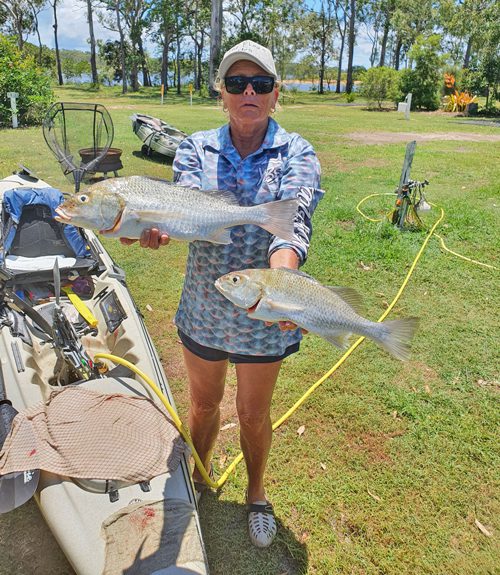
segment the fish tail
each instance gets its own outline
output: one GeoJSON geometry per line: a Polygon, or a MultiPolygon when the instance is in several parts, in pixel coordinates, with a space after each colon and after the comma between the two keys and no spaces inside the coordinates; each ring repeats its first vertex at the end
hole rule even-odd
{"type": "Polygon", "coordinates": [[[410,356],[410,343],[419,324],[419,319],[414,316],[409,318],[387,321],[380,324],[382,329],[373,339],[385,349],[385,350],[396,358],[402,360],[408,360],[410,356]]]}
{"type": "Polygon", "coordinates": [[[299,204],[297,199],[286,199],[271,202],[258,206],[264,215],[259,225],[272,234],[286,241],[292,242],[295,238],[294,233],[294,221],[299,204]]]}

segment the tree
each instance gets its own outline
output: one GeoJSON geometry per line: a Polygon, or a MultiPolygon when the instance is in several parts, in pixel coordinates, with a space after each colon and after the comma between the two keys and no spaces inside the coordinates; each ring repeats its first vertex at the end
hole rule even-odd
{"type": "Polygon", "coordinates": [[[214,90],[215,78],[217,69],[220,62],[222,38],[223,15],[222,0],[212,0],[211,11],[211,22],[210,26],[211,32],[210,43],[209,66],[209,88],[211,96],[213,97],[217,95],[217,91],[214,90]]]}
{"type": "Polygon", "coordinates": [[[53,24],[55,47],[56,61],[58,80],[59,85],[62,86],[64,82],[63,79],[62,68],[59,48],[58,39],[58,30],[57,9],[57,5],[60,0],[52,0],[50,3],[53,9],[53,24]]]}
{"type": "Polygon", "coordinates": [[[340,94],[341,90],[341,84],[342,64],[345,45],[347,25],[348,4],[349,0],[335,0],[335,16],[339,33],[341,40],[341,42],[338,60],[338,65],[336,85],[336,93],[340,94]]]}
{"type": "Polygon", "coordinates": [[[415,66],[414,69],[403,70],[401,78],[401,89],[404,94],[410,92],[412,93],[412,108],[434,110],[438,108],[440,103],[439,95],[439,91],[442,81],[442,67],[444,63],[443,57],[440,55],[441,43],[441,37],[438,35],[422,36],[417,36],[417,38],[409,53],[410,58],[414,61],[415,66]]]}
{"type": "Polygon", "coordinates": [[[313,12],[309,15],[307,29],[310,36],[309,48],[312,54],[316,54],[318,58],[317,64],[319,75],[319,82],[318,93],[324,94],[324,83],[325,71],[327,64],[333,53],[333,36],[334,26],[333,7],[330,0],[321,0],[321,4],[319,13],[313,12]]]}
{"type": "Polygon", "coordinates": [[[397,37],[393,60],[395,69],[399,70],[401,58],[401,53],[407,54],[419,35],[431,35],[438,23],[438,14],[435,8],[434,0],[396,0],[394,7],[394,11],[391,18],[391,25],[394,29],[397,37]]]}
{"type": "Polygon", "coordinates": [[[384,101],[388,101],[395,102],[399,100],[401,94],[399,88],[399,73],[394,69],[386,67],[378,67],[367,70],[362,77],[362,87],[361,94],[371,102],[376,101],[380,110],[384,101]]]}
{"type": "Polygon", "coordinates": [[[33,12],[32,5],[28,0],[0,0],[0,7],[2,10],[4,25],[8,34],[14,35],[17,39],[18,48],[22,51],[26,37],[34,30],[33,12]]]}
{"type": "Polygon", "coordinates": [[[7,92],[16,92],[20,95],[17,100],[17,112],[20,123],[25,125],[41,123],[46,111],[51,103],[53,96],[50,84],[50,77],[36,65],[34,57],[21,52],[12,40],[0,35],[0,125],[5,126],[10,125],[11,119],[10,103],[7,97],[7,92]]]}
{"type": "Polygon", "coordinates": [[[92,0],[86,0],[87,12],[87,20],[89,28],[90,59],[92,83],[94,86],[98,86],[99,80],[97,68],[96,53],[96,42],[94,33],[93,14],[93,9],[92,0]]]}
{"type": "Polygon", "coordinates": [[[208,29],[210,24],[211,6],[208,0],[194,0],[186,6],[187,11],[186,16],[186,21],[188,33],[192,40],[194,45],[193,63],[194,81],[194,86],[196,90],[200,90],[202,83],[202,59],[206,36],[208,35],[208,29]]]}
{"type": "Polygon", "coordinates": [[[306,47],[308,38],[303,25],[303,20],[305,12],[303,4],[301,0],[275,0],[271,2],[264,3],[261,13],[262,22],[261,26],[268,31],[267,44],[274,57],[278,74],[283,81],[286,76],[286,67],[294,58],[299,50],[306,47]]]}
{"type": "Polygon", "coordinates": [[[356,30],[355,32],[356,10],[356,0],[349,0],[349,18],[348,45],[348,62],[346,84],[346,93],[352,93],[353,83],[352,72],[355,38],[356,30]]]}

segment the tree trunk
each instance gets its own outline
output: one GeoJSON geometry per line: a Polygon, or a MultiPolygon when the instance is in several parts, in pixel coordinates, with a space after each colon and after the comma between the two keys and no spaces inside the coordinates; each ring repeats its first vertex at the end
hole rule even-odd
{"type": "Polygon", "coordinates": [[[337,25],[341,39],[340,54],[339,52],[338,66],[336,86],[335,92],[340,95],[341,91],[341,82],[342,66],[343,56],[345,45],[345,38],[347,23],[347,18],[345,10],[343,13],[343,25],[342,29],[337,15],[336,17],[337,21],[337,25]]]}
{"type": "Polygon", "coordinates": [[[35,31],[37,35],[39,48],[38,53],[38,61],[40,68],[42,65],[42,59],[43,51],[41,38],[39,30],[39,26],[37,14],[33,6],[32,5],[34,19],[35,31]]]}
{"type": "Polygon", "coordinates": [[[343,54],[345,42],[345,36],[342,36],[338,64],[337,79],[335,92],[338,94],[342,93],[341,92],[341,80],[342,66],[343,54]]]}
{"type": "Polygon", "coordinates": [[[467,69],[468,68],[470,64],[470,60],[472,49],[472,35],[471,35],[468,40],[466,50],[464,57],[463,65],[463,69],[467,69]]]}
{"type": "Polygon", "coordinates": [[[356,0],[350,0],[349,30],[348,43],[348,63],[346,83],[346,93],[351,93],[353,86],[353,58],[355,39],[355,28],[356,6],[356,0]]]}
{"type": "Polygon", "coordinates": [[[223,13],[222,8],[222,0],[212,0],[211,25],[210,55],[209,58],[209,89],[211,97],[216,97],[219,93],[214,89],[217,67],[219,63],[220,57],[222,34],[223,13]]]}
{"type": "Polygon", "coordinates": [[[161,77],[161,82],[164,86],[164,90],[168,92],[168,69],[169,67],[168,50],[170,42],[170,37],[169,33],[167,29],[167,23],[165,23],[165,28],[163,38],[162,60],[161,77]]]}
{"type": "Polygon", "coordinates": [[[386,14],[386,19],[384,25],[384,29],[383,36],[381,44],[381,51],[379,63],[379,67],[385,66],[385,61],[387,45],[388,38],[390,27],[390,14],[386,14]]]}
{"type": "Polygon", "coordinates": [[[58,31],[57,10],[57,0],[53,0],[52,8],[53,7],[54,22],[53,26],[54,32],[55,47],[56,59],[58,78],[58,82],[61,87],[64,84],[63,79],[61,63],[60,55],[59,51],[57,29],[58,31]]]}
{"type": "Polygon", "coordinates": [[[176,58],[177,90],[177,94],[180,95],[181,93],[181,53],[180,30],[178,26],[176,36],[176,58]]]}
{"type": "Polygon", "coordinates": [[[318,94],[324,94],[324,77],[325,71],[326,49],[326,42],[325,33],[323,32],[321,40],[321,51],[320,60],[319,81],[319,85],[318,94]]]}
{"type": "Polygon", "coordinates": [[[99,80],[98,75],[96,59],[96,44],[94,32],[93,21],[93,15],[92,0],[87,0],[87,18],[89,27],[90,45],[91,54],[90,59],[91,69],[92,83],[95,87],[99,84],[99,80]]]}
{"type": "Polygon", "coordinates": [[[138,49],[141,61],[141,65],[143,80],[143,86],[151,87],[152,84],[148,68],[146,54],[145,54],[141,35],[139,35],[138,40],[138,49]]]}
{"type": "Polygon", "coordinates": [[[198,62],[198,83],[197,90],[201,90],[202,84],[203,84],[202,71],[202,58],[204,46],[204,34],[202,31],[201,35],[201,39],[199,47],[197,62],[198,62]]]}
{"type": "Polygon", "coordinates": [[[124,94],[128,92],[127,79],[126,59],[125,48],[125,42],[123,30],[121,23],[121,18],[119,8],[119,3],[120,2],[116,1],[115,9],[117,22],[117,26],[119,34],[120,42],[120,54],[122,73],[122,93],[124,94]]]}
{"type": "Polygon", "coordinates": [[[398,35],[394,52],[394,66],[395,70],[399,70],[400,64],[400,54],[402,46],[402,41],[400,37],[398,35]]]}

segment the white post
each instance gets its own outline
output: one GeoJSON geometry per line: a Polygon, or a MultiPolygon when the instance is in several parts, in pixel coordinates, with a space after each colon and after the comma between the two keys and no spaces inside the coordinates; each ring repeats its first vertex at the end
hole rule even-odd
{"type": "Polygon", "coordinates": [[[411,107],[412,93],[408,93],[406,98],[406,102],[405,119],[408,120],[410,119],[410,111],[411,107]]]}
{"type": "Polygon", "coordinates": [[[12,117],[12,125],[13,129],[18,127],[17,113],[16,98],[18,98],[19,94],[15,92],[8,92],[6,97],[10,98],[12,117]]]}

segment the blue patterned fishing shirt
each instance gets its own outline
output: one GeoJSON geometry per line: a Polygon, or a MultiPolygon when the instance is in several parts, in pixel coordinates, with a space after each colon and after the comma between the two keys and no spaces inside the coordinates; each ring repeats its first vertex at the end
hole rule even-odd
{"type": "Polygon", "coordinates": [[[213,130],[195,133],[180,144],[173,165],[175,183],[188,187],[205,190],[217,189],[232,192],[242,206],[251,206],[280,199],[299,198],[299,208],[294,222],[295,238],[292,243],[283,240],[254,225],[235,226],[231,230],[232,244],[223,245],[202,241],[190,242],[184,285],[175,321],[178,328],[201,345],[238,354],[263,356],[284,354],[285,348],[301,340],[301,330],[281,331],[277,324],[266,326],[264,322],[248,318],[246,311],[237,307],[216,290],[214,283],[216,279],[227,273],[248,268],[268,268],[270,255],[281,248],[291,248],[298,254],[301,264],[306,260],[312,230],[311,216],[324,191],[320,189],[320,166],[312,146],[297,134],[287,132],[270,118],[266,135],[261,146],[257,151],[242,159],[231,141],[229,125],[213,130]]]}

